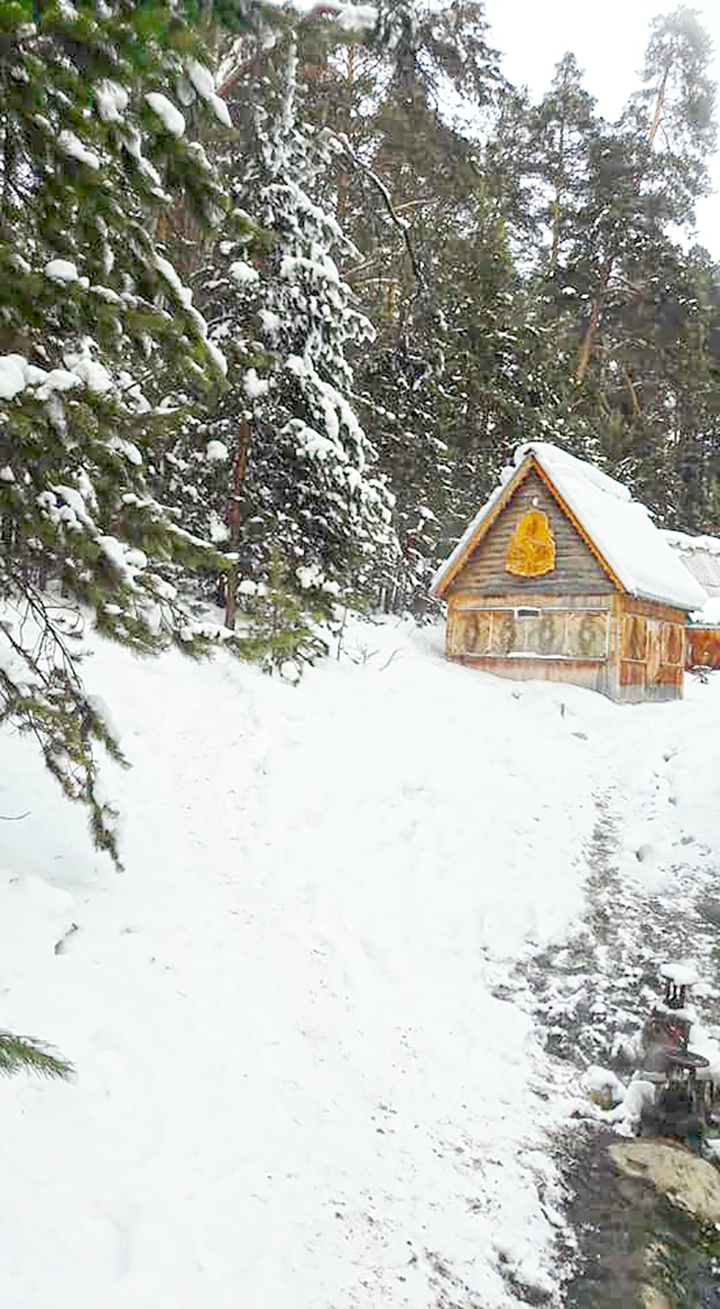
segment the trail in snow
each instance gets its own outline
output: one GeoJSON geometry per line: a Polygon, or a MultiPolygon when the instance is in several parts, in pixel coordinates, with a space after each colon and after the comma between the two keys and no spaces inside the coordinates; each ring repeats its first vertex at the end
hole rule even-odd
{"type": "Polygon", "coordinates": [[[503,1309],[528,1294],[561,1301],[553,1244],[561,1228],[555,1167],[546,1153],[545,1131],[563,1111],[546,1092],[555,1067],[543,1050],[525,994],[492,990],[512,980],[515,961],[568,946],[585,910],[585,849],[596,823],[595,795],[616,788],[621,823],[633,814],[616,875],[634,904],[634,872],[659,895],[677,844],[689,836],[708,868],[720,851],[706,785],[688,785],[690,752],[720,714],[717,687],[694,688],[686,705],[621,708],[579,689],[506,683],[443,663],[435,636],[386,623],[352,629],[348,660],[318,666],[296,691],[220,656],[212,668],[199,669],[174,654],[143,664],[102,643],[86,669],[88,685],[109,703],[133,771],[107,770],[107,786],[123,808],[125,873],[118,877],[86,845],[82,817],[58,798],[26,743],[1,737],[0,812],[32,811],[30,820],[4,827],[0,969],[3,1025],[51,1038],[79,1067],[74,1087],[18,1082],[2,1087],[10,1183],[1,1209],[0,1298],[7,1309],[49,1309],[53,1305],[252,1309],[459,1305],[503,1309]],[[653,852],[642,865],[634,852],[644,842],[653,852]],[[673,751],[657,786],[658,758],[673,751]]]}
{"type": "Polygon", "coordinates": [[[673,864],[660,890],[655,872],[649,886],[621,875],[622,831],[617,819],[617,797],[604,796],[598,803],[598,820],[585,849],[587,907],[567,939],[521,959],[512,973],[512,979],[498,990],[504,998],[512,998],[535,1016],[543,1032],[546,1052],[580,1070],[597,1063],[626,1075],[637,1066],[636,1038],[648,1013],[660,998],[658,967],[666,959],[692,959],[700,975],[708,981],[698,990],[704,1026],[712,1037],[720,1037],[720,991],[717,987],[717,948],[720,919],[720,880],[715,862],[673,864]]]}

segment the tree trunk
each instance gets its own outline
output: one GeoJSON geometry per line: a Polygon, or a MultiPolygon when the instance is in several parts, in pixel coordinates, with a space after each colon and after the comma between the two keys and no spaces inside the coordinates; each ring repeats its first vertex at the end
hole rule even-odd
{"type": "MultiPolygon", "coordinates": [[[[353,108],[354,74],[354,60],[355,46],[351,42],[348,49],[347,84],[347,119],[345,125],[345,130],[348,140],[351,140],[351,128],[353,108]]],[[[350,180],[349,171],[343,171],[340,175],[338,182],[337,213],[338,224],[344,232],[346,218],[347,202],[350,180]]]]}
{"type": "MultiPolygon", "coordinates": [[[[251,427],[247,419],[243,417],[240,423],[235,457],[233,465],[231,493],[228,506],[228,524],[230,532],[229,549],[232,554],[237,555],[240,544],[241,510],[241,490],[246,475],[251,436],[251,427]]],[[[230,565],[227,584],[225,624],[228,629],[234,630],[237,605],[238,564],[236,558],[230,565]]]]}
{"type": "Polygon", "coordinates": [[[558,260],[562,220],[561,216],[564,193],[564,177],[565,121],[563,117],[560,127],[560,162],[555,179],[555,199],[553,209],[553,232],[550,265],[552,273],[556,269],[558,260]]]}
{"type": "MultiPolygon", "coordinates": [[[[602,269],[601,288],[592,307],[589,322],[578,355],[575,378],[578,385],[582,385],[589,365],[590,358],[597,334],[605,293],[614,265],[614,258],[611,254],[602,269]]],[[[669,62],[665,69],[657,95],[653,120],[648,137],[648,147],[652,148],[662,117],[667,83],[670,67],[669,62]]],[[[638,190],[642,181],[642,173],[636,178],[636,186],[638,190]]]]}

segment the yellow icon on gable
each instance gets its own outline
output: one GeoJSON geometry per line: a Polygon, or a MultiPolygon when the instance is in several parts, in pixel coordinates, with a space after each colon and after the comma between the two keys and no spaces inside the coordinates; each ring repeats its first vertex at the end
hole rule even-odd
{"type": "Polygon", "coordinates": [[[505,566],[506,571],[521,577],[533,577],[542,575],[555,569],[555,544],[551,528],[545,513],[537,509],[530,509],[521,517],[514,530],[507,547],[505,566]]]}

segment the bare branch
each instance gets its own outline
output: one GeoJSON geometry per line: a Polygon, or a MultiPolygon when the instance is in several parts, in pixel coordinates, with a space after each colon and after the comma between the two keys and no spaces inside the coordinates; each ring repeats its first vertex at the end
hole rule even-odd
{"type": "Polygon", "coordinates": [[[350,144],[344,133],[331,133],[327,131],[326,138],[331,138],[340,148],[356,169],[368,178],[379,192],[393,224],[402,236],[416,280],[424,290],[427,286],[425,278],[417,259],[411,238],[409,224],[398,214],[393,205],[392,200],[387,188],[380,178],[361,160],[350,144]]]}

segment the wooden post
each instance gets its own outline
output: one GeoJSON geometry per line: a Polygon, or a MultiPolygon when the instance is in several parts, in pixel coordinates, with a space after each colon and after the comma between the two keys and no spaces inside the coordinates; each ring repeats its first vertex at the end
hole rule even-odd
{"type": "MultiPolygon", "coordinates": [[[[240,422],[232,475],[231,489],[228,505],[227,517],[230,534],[229,543],[231,552],[235,554],[239,551],[241,518],[241,490],[246,475],[251,435],[251,428],[248,420],[244,415],[240,422]]],[[[237,604],[237,560],[229,567],[227,586],[225,624],[230,630],[234,630],[237,604]]]]}

